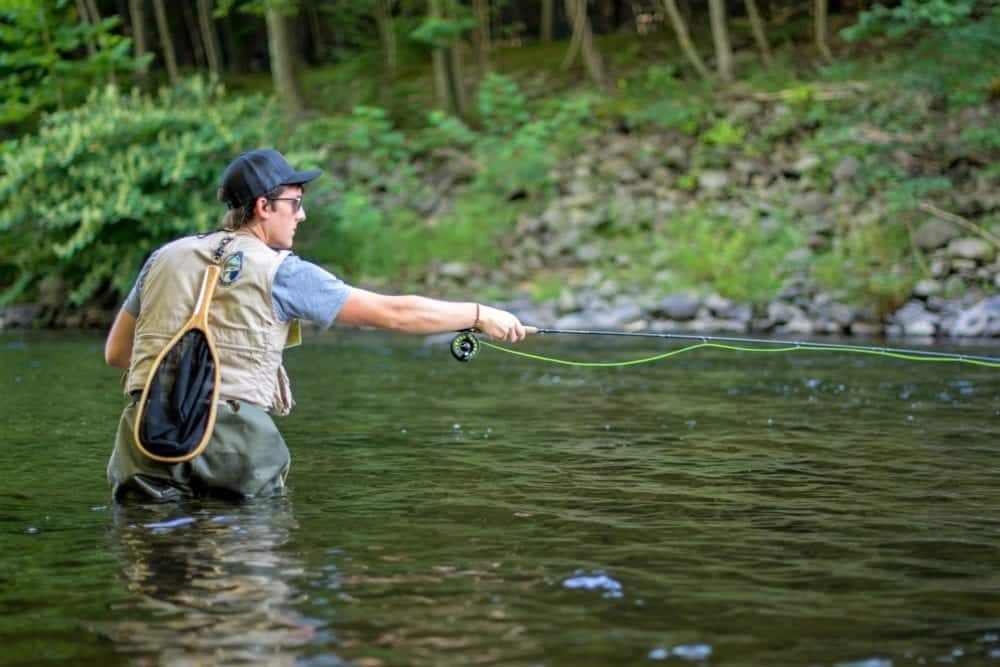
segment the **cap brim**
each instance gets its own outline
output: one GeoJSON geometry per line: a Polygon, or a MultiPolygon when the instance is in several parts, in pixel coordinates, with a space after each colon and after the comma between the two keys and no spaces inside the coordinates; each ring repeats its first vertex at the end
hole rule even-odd
{"type": "Polygon", "coordinates": [[[322,174],[322,170],[317,169],[315,170],[311,170],[299,172],[295,172],[281,181],[280,185],[299,185],[307,183],[316,178],[322,174]]]}

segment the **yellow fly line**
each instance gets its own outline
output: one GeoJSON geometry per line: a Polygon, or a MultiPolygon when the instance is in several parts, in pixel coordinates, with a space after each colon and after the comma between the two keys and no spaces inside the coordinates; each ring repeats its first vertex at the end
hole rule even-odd
{"type": "Polygon", "coordinates": [[[633,366],[659,361],[701,349],[715,349],[747,353],[786,353],[798,351],[837,352],[878,356],[914,362],[959,363],[990,368],[1000,368],[1000,358],[957,353],[804,341],[789,341],[747,338],[702,336],[689,334],[545,329],[540,328],[535,331],[539,334],[552,334],[635,337],[685,340],[691,344],[650,356],[620,361],[577,361],[513,349],[480,339],[473,331],[460,332],[452,342],[452,354],[460,361],[470,361],[478,352],[480,345],[505,353],[524,358],[567,366],[600,368],[633,366]]]}

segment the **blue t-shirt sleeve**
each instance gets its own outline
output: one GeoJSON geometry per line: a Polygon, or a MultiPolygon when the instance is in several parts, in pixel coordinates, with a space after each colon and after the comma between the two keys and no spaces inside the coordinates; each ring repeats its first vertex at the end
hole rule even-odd
{"type": "Polygon", "coordinates": [[[283,321],[299,319],[313,322],[323,327],[329,327],[336,318],[350,293],[351,287],[329,272],[313,263],[303,260],[295,255],[289,255],[280,263],[272,285],[272,298],[276,316],[283,321]]]}
{"type": "Polygon", "coordinates": [[[137,319],[141,311],[141,286],[149,270],[158,251],[154,251],[149,257],[143,265],[135,282],[131,290],[127,296],[123,304],[123,309],[137,319]]]}

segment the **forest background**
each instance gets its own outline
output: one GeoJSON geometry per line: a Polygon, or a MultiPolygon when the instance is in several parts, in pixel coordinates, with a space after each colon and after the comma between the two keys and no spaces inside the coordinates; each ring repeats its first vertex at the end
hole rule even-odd
{"type": "MultiPolygon", "coordinates": [[[[572,322],[624,326],[707,319],[706,328],[773,330],[775,325],[807,332],[872,333],[901,320],[904,333],[951,333],[964,308],[993,302],[1000,286],[1000,2],[993,0],[905,0],[880,4],[859,0],[187,0],[0,0],[0,298],[7,324],[105,325],[151,251],[173,237],[217,228],[223,211],[215,196],[220,170],[242,150],[272,145],[299,168],[322,167],[327,174],[310,186],[296,251],[361,287],[520,303],[544,321],[590,312],[572,322]]],[[[995,320],[986,317],[977,333],[1000,335],[999,302],[995,320]]]]}

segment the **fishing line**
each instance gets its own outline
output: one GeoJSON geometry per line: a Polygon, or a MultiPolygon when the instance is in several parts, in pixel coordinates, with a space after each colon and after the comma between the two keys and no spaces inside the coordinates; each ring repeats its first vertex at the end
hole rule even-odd
{"type": "Polygon", "coordinates": [[[523,358],[569,366],[584,367],[624,367],[654,362],[696,350],[706,348],[749,353],[785,353],[800,350],[810,350],[822,352],[842,352],[880,356],[909,361],[922,362],[961,363],[992,368],[1000,368],[1000,358],[987,356],[898,348],[878,347],[844,344],[686,334],[537,328],[536,334],[634,337],[697,341],[693,344],[658,354],[631,360],[600,362],[576,361],[516,350],[482,340],[472,331],[461,331],[453,340],[451,346],[452,355],[459,361],[471,361],[478,353],[481,345],[492,349],[523,358]],[[766,344],[773,347],[758,347],[766,344]]]}

